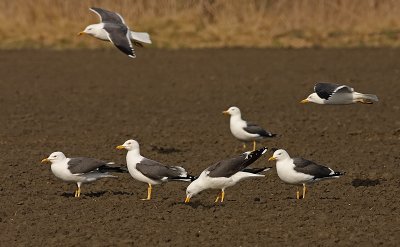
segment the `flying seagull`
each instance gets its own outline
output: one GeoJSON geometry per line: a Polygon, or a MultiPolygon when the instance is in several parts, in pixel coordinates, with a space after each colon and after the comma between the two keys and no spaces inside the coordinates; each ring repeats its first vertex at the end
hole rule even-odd
{"type": "Polygon", "coordinates": [[[266,146],[258,150],[246,152],[237,157],[224,160],[218,162],[204,170],[199,177],[195,180],[187,187],[185,203],[189,203],[192,197],[204,190],[209,189],[220,189],[221,191],[215,200],[215,204],[220,200],[221,204],[224,200],[225,196],[225,189],[234,185],[244,179],[254,177],[264,177],[261,172],[271,169],[266,167],[262,168],[246,168],[262,156],[267,150],[266,146]]]}
{"type": "Polygon", "coordinates": [[[134,140],[127,140],[124,144],[116,147],[118,149],[125,149],[128,151],[126,157],[127,165],[129,172],[133,178],[137,180],[148,184],[148,189],[147,198],[141,200],[150,200],[152,192],[152,185],[160,184],[166,182],[173,180],[180,181],[185,181],[189,182],[194,180],[195,178],[189,175],[184,168],[177,166],[167,166],[160,163],[156,161],[145,158],[140,153],[139,143],[134,140]]]}
{"type": "MultiPolygon", "coordinates": [[[[305,199],[306,189],[306,184],[308,184],[322,180],[341,177],[345,173],[336,172],[330,168],[314,163],[316,162],[311,161],[301,158],[291,158],[287,152],[283,149],[279,149],[274,152],[273,156],[269,158],[269,162],[270,161],[276,160],[276,167],[279,178],[286,183],[298,185],[303,185],[303,193],[302,198],[305,199]]],[[[300,193],[297,189],[296,198],[300,200],[300,193]]]]}
{"type": "Polygon", "coordinates": [[[49,157],[42,160],[41,163],[50,162],[51,164],[51,169],[54,175],[64,181],[69,182],[73,182],[77,184],[77,188],[75,192],[75,197],[80,197],[82,184],[92,182],[102,178],[117,178],[108,172],[116,172],[123,173],[128,171],[120,167],[114,167],[108,166],[113,163],[108,163],[97,159],[82,157],[71,158],[67,158],[62,152],[53,152],[49,157]]]}
{"type": "Polygon", "coordinates": [[[152,44],[149,34],[144,32],[135,32],[131,31],[120,14],[99,8],[95,7],[91,7],[90,10],[97,14],[100,18],[100,23],[87,26],[84,31],[80,32],[79,35],[86,34],[90,35],[101,40],[109,41],[115,45],[118,49],[132,58],[136,58],[134,47],[133,49],[132,43],[140,47],[144,46],[140,43],[145,43],[152,44]]]}
{"type": "Polygon", "coordinates": [[[378,102],[378,96],[371,94],[365,94],[359,93],[354,91],[354,89],[346,85],[341,85],[333,83],[321,83],[315,83],[314,89],[315,93],[310,94],[307,98],[301,101],[300,103],[308,103],[310,102],[318,104],[351,104],[355,103],[372,104],[375,102],[378,102]]]}
{"type": "MultiPolygon", "coordinates": [[[[232,106],[227,110],[222,113],[226,115],[230,115],[230,129],[233,136],[243,142],[248,142],[253,141],[253,152],[256,148],[256,141],[261,139],[275,137],[276,135],[264,129],[258,125],[244,120],[241,117],[241,112],[238,107],[232,106]]],[[[247,148],[245,144],[243,144],[243,148],[247,148]]]]}

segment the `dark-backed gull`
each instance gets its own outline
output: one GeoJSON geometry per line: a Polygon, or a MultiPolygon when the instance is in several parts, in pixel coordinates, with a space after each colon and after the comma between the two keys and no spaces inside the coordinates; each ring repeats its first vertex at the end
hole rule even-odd
{"type": "MultiPolygon", "coordinates": [[[[253,142],[253,152],[256,148],[256,141],[261,139],[275,137],[276,135],[264,129],[258,125],[244,120],[241,117],[241,112],[238,107],[232,106],[227,110],[222,113],[226,115],[230,115],[230,130],[234,137],[243,142],[253,142]]],[[[246,148],[246,144],[243,144],[243,147],[246,148]]]]}
{"type": "MultiPolygon", "coordinates": [[[[345,174],[343,173],[334,171],[331,168],[316,164],[315,162],[311,161],[301,158],[291,158],[287,152],[283,149],[279,149],[274,152],[273,156],[269,158],[269,162],[270,161],[276,160],[276,167],[279,178],[286,183],[298,185],[303,185],[303,194],[301,198],[305,198],[306,190],[306,184],[308,184],[327,179],[337,178],[345,174]]],[[[300,193],[298,188],[296,195],[296,199],[300,199],[300,193]]]]}
{"type": "Polygon", "coordinates": [[[86,34],[90,35],[101,40],[108,41],[112,42],[118,49],[132,58],[136,57],[134,49],[131,41],[138,46],[142,46],[141,42],[151,44],[151,42],[149,34],[144,32],[135,32],[131,31],[120,14],[99,8],[93,7],[89,9],[97,14],[100,18],[101,23],[95,24],[90,25],[86,27],[84,31],[80,32],[79,35],[86,34]]]}
{"type": "Polygon", "coordinates": [[[260,172],[266,171],[270,169],[266,167],[260,168],[246,168],[262,156],[267,150],[266,146],[258,150],[246,152],[237,157],[224,160],[218,162],[204,170],[199,177],[195,180],[187,187],[185,203],[189,203],[192,197],[204,190],[209,189],[217,189],[221,190],[214,202],[219,202],[217,201],[223,202],[225,197],[225,189],[234,185],[244,179],[254,177],[265,177],[260,172]]]}
{"type": "Polygon", "coordinates": [[[49,157],[42,160],[42,163],[49,162],[51,163],[51,169],[54,175],[64,181],[69,182],[73,182],[77,184],[77,188],[75,192],[75,197],[80,197],[82,184],[92,182],[102,178],[117,178],[108,172],[127,172],[126,170],[120,167],[116,167],[108,166],[113,163],[108,163],[97,159],[82,157],[71,158],[67,158],[62,152],[53,152],[49,157]]]}
{"type": "Polygon", "coordinates": [[[307,98],[301,101],[300,103],[308,103],[310,102],[318,104],[351,104],[356,103],[371,104],[378,101],[378,96],[371,94],[365,94],[359,93],[354,91],[354,89],[346,85],[342,85],[331,83],[321,83],[315,83],[314,89],[315,93],[310,94],[307,98]]]}
{"type": "Polygon", "coordinates": [[[167,166],[156,161],[145,158],[140,153],[139,143],[134,140],[127,140],[124,144],[116,147],[118,149],[125,149],[128,151],[126,157],[127,166],[130,174],[133,178],[137,180],[148,184],[148,189],[147,198],[141,200],[150,200],[152,192],[152,185],[156,185],[173,180],[178,181],[184,181],[189,182],[194,180],[194,177],[189,175],[183,167],[177,166],[167,166]]]}

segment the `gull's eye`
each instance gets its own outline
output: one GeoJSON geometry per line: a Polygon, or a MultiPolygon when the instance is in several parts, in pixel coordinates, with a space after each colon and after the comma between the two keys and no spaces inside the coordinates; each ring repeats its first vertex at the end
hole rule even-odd
{"type": "Polygon", "coordinates": [[[281,153],[277,154],[279,155],[283,154],[281,153]]]}

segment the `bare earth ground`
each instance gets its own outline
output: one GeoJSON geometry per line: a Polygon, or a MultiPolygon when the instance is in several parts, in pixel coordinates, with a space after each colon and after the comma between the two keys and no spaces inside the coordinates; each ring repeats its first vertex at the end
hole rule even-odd
{"type": "MultiPolygon", "coordinates": [[[[0,56],[0,159],[1,169],[0,200],[0,241],[2,246],[43,245],[62,246],[119,245],[204,246],[217,245],[248,246],[320,246],[337,244],[343,246],[399,246],[400,242],[400,144],[400,50],[385,49],[323,50],[265,50],[249,49],[174,51],[139,49],[137,59],[129,59],[116,50],[102,51],[1,51],[0,56]],[[83,186],[81,199],[72,197],[75,185],[64,183],[53,176],[48,165],[39,162],[53,151],[62,151],[69,156],[89,156],[125,164],[125,152],[114,149],[127,139],[134,138],[141,142],[142,155],[169,164],[181,164],[194,175],[218,160],[236,155],[241,144],[230,135],[227,119],[220,112],[232,105],[240,106],[245,119],[254,121],[279,134],[280,138],[262,142],[265,146],[286,148],[294,157],[300,155],[345,172],[346,176],[336,180],[312,185],[306,200],[294,200],[296,187],[281,183],[274,169],[266,173],[266,178],[249,180],[227,190],[226,202],[221,205],[213,205],[217,191],[207,191],[195,197],[190,205],[183,204],[187,184],[177,182],[155,187],[152,201],[140,201],[146,194],[146,185],[134,180],[126,173],[115,179],[107,179],[83,186]],[[350,84],[361,92],[377,94],[381,101],[373,105],[325,106],[297,103],[311,92],[315,81],[338,81],[350,84]]],[[[267,162],[268,154],[253,166],[275,166],[267,162]]]]}

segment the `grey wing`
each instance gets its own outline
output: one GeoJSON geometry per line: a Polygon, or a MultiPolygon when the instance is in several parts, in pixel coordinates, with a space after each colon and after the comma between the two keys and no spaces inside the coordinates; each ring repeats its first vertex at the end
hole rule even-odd
{"type": "Polygon", "coordinates": [[[316,164],[315,162],[311,161],[301,158],[293,158],[293,162],[295,166],[294,170],[303,173],[313,176],[314,176],[314,179],[326,177],[328,177],[333,173],[334,173],[330,168],[320,165],[316,164]]]}
{"type": "Polygon", "coordinates": [[[209,171],[208,176],[213,177],[229,177],[240,171],[246,167],[247,166],[243,166],[246,155],[241,155],[241,156],[233,158],[220,161],[216,163],[208,168],[207,167],[208,173],[209,171]]]}
{"type": "Polygon", "coordinates": [[[261,136],[268,137],[272,137],[276,135],[271,133],[272,132],[267,131],[258,125],[253,123],[247,122],[247,126],[243,128],[246,132],[253,134],[257,134],[261,136]]]}
{"type": "Polygon", "coordinates": [[[208,172],[208,176],[213,177],[229,177],[240,171],[241,171],[253,163],[258,159],[267,151],[267,147],[264,147],[257,150],[250,152],[246,152],[242,154],[237,157],[224,160],[221,161],[211,166],[206,169],[208,172]]]}
{"type": "Polygon", "coordinates": [[[91,158],[82,157],[79,157],[75,158],[71,158],[68,162],[68,168],[72,174],[82,174],[90,172],[96,170],[100,167],[107,165],[107,163],[103,161],[91,158]]]}
{"type": "Polygon", "coordinates": [[[334,94],[339,93],[350,93],[354,92],[354,89],[348,86],[344,85],[340,86],[337,88],[336,89],[334,92],[334,94]]]}
{"type": "Polygon", "coordinates": [[[320,98],[328,100],[337,89],[340,85],[333,83],[326,83],[320,82],[322,83],[316,83],[314,87],[314,90],[320,98]]]}
{"type": "Polygon", "coordinates": [[[186,175],[186,171],[183,168],[174,166],[167,166],[155,161],[145,158],[143,160],[136,164],[136,169],[142,173],[144,175],[152,179],[159,180],[167,178],[176,178],[181,176],[186,175]]]}
{"type": "Polygon", "coordinates": [[[125,24],[124,20],[120,14],[106,10],[99,8],[95,7],[91,7],[90,10],[97,14],[100,18],[101,22],[108,22],[120,24],[125,24]]]}
{"type": "Polygon", "coordinates": [[[129,35],[129,31],[127,27],[122,25],[117,25],[109,23],[104,24],[104,28],[108,34],[108,37],[111,42],[121,51],[131,57],[134,58],[136,57],[135,52],[130,39],[129,35]]]}

